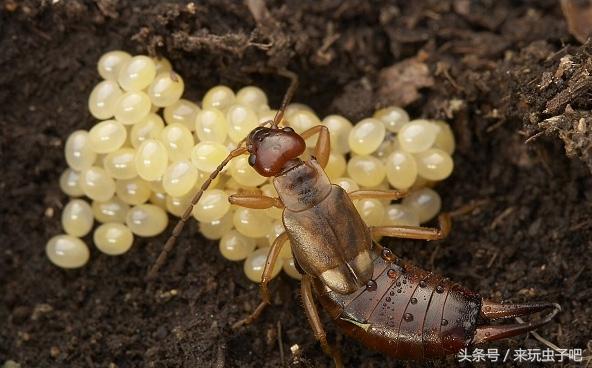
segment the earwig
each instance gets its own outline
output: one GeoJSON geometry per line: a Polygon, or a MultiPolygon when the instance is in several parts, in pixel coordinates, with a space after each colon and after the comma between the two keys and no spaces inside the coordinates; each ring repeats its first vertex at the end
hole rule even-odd
{"type": "Polygon", "coordinates": [[[341,366],[340,355],[328,343],[314,299],[315,295],[324,309],[341,329],[367,346],[399,359],[433,359],[456,353],[464,348],[526,333],[551,321],[561,308],[553,303],[500,304],[485,299],[460,285],[399,258],[372,240],[378,236],[425,240],[440,240],[447,236],[451,228],[451,214],[443,213],[438,217],[439,228],[400,226],[367,227],[355,208],[351,199],[374,198],[384,200],[397,200],[407,195],[405,191],[360,190],[348,194],[341,187],[331,184],[323,169],[327,163],[330,151],[329,130],[320,124],[298,135],[291,127],[280,127],[286,107],[296,89],[297,79],[295,74],[285,71],[281,74],[291,79],[291,84],[273,121],[269,121],[254,129],[205,181],[180,220],[148,275],[149,279],[154,278],[165,261],[191,212],[205,190],[228,162],[239,155],[249,153],[249,164],[260,174],[272,178],[279,198],[237,193],[229,198],[230,203],[245,207],[261,209],[275,207],[283,209],[283,223],[286,230],[271,246],[261,280],[262,302],[250,316],[234,324],[235,328],[253,322],[270,302],[268,286],[274,266],[282,247],[289,240],[297,269],[302,274],[301,291],[304,308],[312,328],[324,351],[333,357],[337,366],[341,366]],[[523,324],[489,324],[494,320],[529,315],[546,310],[551,310],[544,318],[523,324]],[[300,159],[306,148],[305,139],[318,135],[313,157],[306,161],[300,159]]]}
{"type": "Polygon", "coordinates": [[[303,293],[312,286],[316,290],[320,303],[343,331],[366,345],[398,359],[424,360],[438,358],[457,353],[463,348],[525,333],[549,322],[560,309],[558,305],[549,303],[501,304],[482,299],[478,294],[434,273],[426,271],[397,257],[387,248],[381,249],[379,245],[373,255],[373,276],[365,286],[348,295],[339,294],[322,285],[318,279],[305,278],[302,285],[303,293]],[[522,324],[490,325],[488,321],[531,314],[546,309],[552,309],[551,313],[539,321],[522,324]]]}

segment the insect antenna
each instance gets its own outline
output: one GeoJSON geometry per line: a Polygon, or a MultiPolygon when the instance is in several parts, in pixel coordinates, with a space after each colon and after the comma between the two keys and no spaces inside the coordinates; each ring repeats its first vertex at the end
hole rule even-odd
{"type": "Polygon", "coordinates": [[[298,84],[298,76],[294,73],[288,70],[284,69],[277,72],[279,74],[290,79],[290,85],[283,99],[282,103],[275,116],[272,123],[272,128],[277,128],[279,124],[282,120],[286,109],[292,98],[297,88],[298,84]]]}
{"type": "MultiPolygon", "coordinates": [[[[238,143],[237,148],[230,152],[228,156],[223,160],[202,185],[199,190],[192,199],[191,203],[187,208],[175,226],[170,237],[167,240],[162,250],[157,259],[149,271],[146,277],[148,281],[153,280],[157,275],[159,270],[174,247],[175,243],[186,223],[191,216],[192,211],[194,207],[200,199],[206,189],[210,186],[212,181],[217,177],[225,166],[234,158],[248,152],[247,148],[242,146],[246,142],[246,137],[238,143]]],[[[283,117],[286,108],[294,94],[298,84],[298,78],[296,74],[290,71],[284,69],[276,72],[278,74],[290,79],[290,85],[284,97],[280,108],[276,114],[273,121],[266,121],[258,126],[264,126],[270,123],[272,128],[277,128],[283,117]]]]}
{"type": "Polygon", "coordinates": [[[210,186],[212,181],[216,178],[225,166],[234,158],[248,151],[247,148],[241,146],[244,141],[243,139],[237,148],[230,152],[229,154],[210,175],[206,181],[202,185],[200,189],[193,197],[190,204],[186,209],[174,228],[171,235],[167,240],[162,250],[157,259],[149,271],[146,277],[147,280],[151,280],[155,278],[159,270],[164,263],[168,255],[173,249],[179,235],[180,235],[185,224],[190,217],[193,209],[203,194],[204,191],[210,186]]]}

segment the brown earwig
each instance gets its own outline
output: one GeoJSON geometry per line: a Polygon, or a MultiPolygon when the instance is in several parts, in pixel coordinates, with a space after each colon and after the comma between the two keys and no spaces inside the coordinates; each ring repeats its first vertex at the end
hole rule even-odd
{"type": "Polygon", "coordinates": [[[234,327],[250,323],[258,317],[270,300],[268,284],[282,246],[289,240],[297,268],[302,274],[301,291],[304,307],[312,328],[324,351],[335,359],[336,365],[341,366],[339,355],[328,343],[314,300],[315,294],[325,310],[343,331],[368,346],[399,359],[431,359],[457,353],[463,348],[525,333],[549,322],[561,308],[555,303],[500,304],[484,299],[477,293],[401,259],[372,240],[376,235],[410,239],[437,240],[445,238],[451,229],[451,214],[444,213],[439,216],[439,228],[396,226],[367,227],[352,203],[352,199],[371,198],[394,201],[408,194],[403,191],[360,190],[348,194],[341,187],[331,184],[323,169],[328,160],[330,149],[329,132],[325,126],[316,126],[298,135],[289,127],[278,127],[297,84],[296,74],[283,71],[292,83],[274,119],[254,129],[244,141],[219,165],[192,200],[192,204],[185,212],[148,275],[149,279],[154,278],[162,265],[203,192],[231,159],[249,152],[249,162],[262,176],[271,177],[280,198],[257,195],[234,195],[229,198],[231,203],[244,207],[261,209],[274,207],[283,208],[283,221],[286,232],[278,237],[270,249],[261,282],[262,302],[250,316],[236,323],[234,327]],[[520,324],[488,324],[493,320],[528,315],[545,310],[552,311],[541,320],[520,324]],[[306,161],[300,159],[306,148],[305,139],[318,134],[313,158],[306,161]]]}

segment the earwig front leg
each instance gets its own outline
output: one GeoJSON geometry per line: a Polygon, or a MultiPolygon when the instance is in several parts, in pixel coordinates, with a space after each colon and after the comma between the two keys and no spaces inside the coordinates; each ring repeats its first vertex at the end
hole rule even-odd
{"type": "Polygon", "coordinates": [[[317,140],[314,151],[314,155],[322,168],[326,167],[329,158],[330,152],[330,138],[329,131],[327,127],[323,125],[317,125],[303,132],[300,136],[305,140],[316,134],[319,134],[318,140],[317,140]]]}
{"type": "Polygon", "coordinates": [[[306,314],[316,339],[319,341],[324,352],[333,358],[335,363],[336,367],[343,367],[340,354],[338,350],[331,347],[328,342],[318,311],[313,298],[311,277],[304,274],[301,283],[301,289],[302,299],[306,314]]]}
{"type": "Polygon", "coordinates": [[[381,190],[358,190],[350,193],[349,192],[349,196],[351,200],[369,199],[390,200],[397,200],[403,198],[407,196],[408,192],[404,190],[387,190],[389,191],[381,190]]]}
{"type": "Polygon", "coordinates": [[[260,284],[262,298],[264,303],[271,304],[270,292],[269,294],[268,284],[272,278],[273,274],[273,270],[277,261],[279,255],[283,247],[288,239],[288,235],[285,231],[276,238],[269,251],[264,269],[262,274],[261,285],[260,284]]]}
{"type": "Polygon", "coordinates": [[[386,226],[370,227],[371,234],[373,237],[378,236],[385,236],[410,239],[425,240],[440,240],[447,237],[451,229],[451,218],[449,213],[443,213],[438,216],[439,228],[416,227],[412,226],[386,226]]]}
{"type": "MultiPolygon", "coordinates": [[[[272,277],[273,270],[280,252],[288,238],[287,234],[284,232],[277,237],[270,249],[262,275],[261,284],[261,291],[263,302],[270,305],[270,294],[267,286],[272,277]]],[[[274,207],[283,208],[284,206],[280,199],[261,195],[244,195],[236,194],[229,197],[229,203],[248,208],[259,209],[264,209],[274,207]]]]}
{"type": "Polygon", "coordinates": [[[234,194],[229,197],[229,203],[237,205],[243,207],[255,209],[265,209],[275,207],[282,209],[284,208],[284,206],[280,199],[262,195],[252,195],[234,194]]]}

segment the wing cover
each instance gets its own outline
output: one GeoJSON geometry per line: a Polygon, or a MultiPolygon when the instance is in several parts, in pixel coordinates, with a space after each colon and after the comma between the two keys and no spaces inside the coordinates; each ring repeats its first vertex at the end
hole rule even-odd
{"type": "Polygon", "coordinates": [[[342,294],[347,294],[356,290],[370,280],[373,270],[372,261],[369,253],[372,243],[369,229],[362,219],[345,191],[337,185],[332,185],[331,190],[327,197],[316,205],[305,210],[296,212],[288,209],[284,211],[283,221],[289,237],[295,258],[304,271],[313,276],[321,278],[329,288],[342,294]]]}

